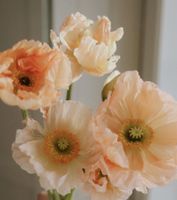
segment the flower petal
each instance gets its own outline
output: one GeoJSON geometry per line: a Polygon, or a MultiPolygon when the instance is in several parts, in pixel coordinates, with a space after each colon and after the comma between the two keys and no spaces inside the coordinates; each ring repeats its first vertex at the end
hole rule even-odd
{"type": "Polygon", "coordinates": [[[97,44],[96,40],[95,40],[88,36],[89,37],[84,37],[81,41],[80,46],[74,50],[74,54],[76,57],[78,61],[85,71],[94,75],[100,75],[100,76],[110,72],[116,67],[116,62],[118,61],[119,57],[114,57],[110,58],[110,49],[103,43],[97,44]]]}

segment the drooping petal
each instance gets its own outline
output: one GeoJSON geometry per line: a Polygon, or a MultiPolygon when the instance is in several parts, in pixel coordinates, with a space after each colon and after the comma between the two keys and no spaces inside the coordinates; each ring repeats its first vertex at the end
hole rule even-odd
{"type": "Polygon", "coordinates": [[[109,160],[121,166],[122,167],[128,167],[128,160],[125,154],[122,143],[118,142],[117,139],[117,135],[116,135],[109,130],[108,129],[104,130],[105,129],[99,129],[95,134],[95,138],[102,146],[103,152],[104,150],[104,155],[109,158],[109,160]]]}

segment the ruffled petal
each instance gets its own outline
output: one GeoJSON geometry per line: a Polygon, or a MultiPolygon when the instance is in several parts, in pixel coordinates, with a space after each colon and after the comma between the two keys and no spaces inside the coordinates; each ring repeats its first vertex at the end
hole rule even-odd
{"type": "Polygon", "coordinates": [[[107,130],[101,129],[103,130],[99,129],[95,134],[95,138],[101,145],[104,152],[104,155],[109,158],[109,160],[118,165],[122,167],[128,167],[128,160],[123,148],[123,146],[121,142],[118,142],[118,136],[110,131],[111,130],[105,129],[107,130]]]}
{"type": "Polygon", "coordinates": [[[10,49],[1,53],[0,56],[0,97],[3,101],[9,105],[14,105],[18,106],[23,109],[38,109],[42,107],[46,107],[50,105],[55,102],[59,94],[57,89],[63,89],[68,87],[72,82],[72,73],[71,69],[70,62],[66,56],[62,52],[57,49],[52,49],[45,43],[43,44],[38,41],[32,41],[22,40],[15,45],[10,49]]]}
{"type": "Polygon", "coordinates": [[[26,155],[25,153],[21,151],[20,147],[25,143],[37,140],[41,140],[42,138],[42,131],[43,131],[41,127],[38,122],[30,119],[27,119],[27,126],[24,130],[17,130],[16,138],[15,141],[12,146],[12,156],[15,161],[21,166],[21,168],[25,170],[29,173],[35,173],[35,170],[33,166],[30,162],[30,156],[26,155]]]}
{"type": "Polygon", "coordinates": [[[61,27],[60,33],[60,37],[62,44],[66,46],[68,49],[72,49],[76,48],[79,43],[80,40],[83,34],[86,29],[92,22],[92,21],[88,19],[83,15],[81,13],[77,12],[78,13],[73,14],[67,18],[66,19],[61,27]]]}
{"type": "Polygon", "coordinates": [[[91,74],[96,75],[100,75],[100,76],[111,72],[116,66],[117,60],[118,62],[119,57],[111,57],[110,59],[110,49],[103,43],[97,44],[96,40],[95,40],[90,37],[84,37],[81,41],[80,46],[74,50],[74,54],[76,57],[78,61],[83,68],[83,70],[91,74]]]}

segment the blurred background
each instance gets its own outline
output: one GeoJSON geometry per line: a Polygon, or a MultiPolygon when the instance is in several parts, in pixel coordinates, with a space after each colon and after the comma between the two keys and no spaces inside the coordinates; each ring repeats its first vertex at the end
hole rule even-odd
{"type": "MultiPolygon", "coordinates": [[[[108,16],[112,22],[112,28],[124,27],[125,34],[122,40],[118,44],[118,54],[121,55],[121,59],[118,63],[118,68],[120,71],[131,70],[138,70],[144,79],[154,81],[159,85],[161,89],[165,90],[177,98],[177,11],[177,0],[13,0],[0,0],[0,51],[10,48],[13,44],[22,39],[33,39],[49,42],[49,30],[53,29],[58,33],[62,21],[66,16],[78,11],[90,18],[95,20],[97,15],[103,16],[104,15],[108,16]]],[[[36,198],[37,192],[41,190],[36,177],[29,175],[18,167],[12,159],[11,154],[11,145],[14,140],[16,129],[22,127],[21,122],[21,113],[17,108],[8,106],[0,102],[0,196],[2,200],[31,200],[36,198]]],[[[83,75],[85,76],[75,84],[73,98],[81,101],[87,104],[94,109],[97,107],[100,101],[100,93],[105,77],[97,78],[83,75]]],[[[137,200],[167,200],[177,200],[177,181],[167,186],[150,191],[148,195],[135,194],[130,199],[137,200]]],[[[75,199],[80,200],[88,200],[89,198],[79,191],[75,199]]],[[[39,118],[39,113],[34,113],[35,118],[39,118]]]]}

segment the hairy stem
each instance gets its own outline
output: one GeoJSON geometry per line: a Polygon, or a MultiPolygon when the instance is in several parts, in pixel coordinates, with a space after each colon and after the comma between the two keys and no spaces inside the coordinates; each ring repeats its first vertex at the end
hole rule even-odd
{"type": "Polygon", "coordinates": [[[21,112],[23,120],[26,120],[29,116],[28,110],[21,110],[21,112]]]}
{"type": "Polygon", "coordinates": [[[48,200],[72,200],[72,196],[73,196],[74,189],[72,189],[71,192],[65,195],[64,196],[60,194],[55,190],[48,190],[48,200]]]}
{"type": "Polygon", "coordinates": [[[69,87],[68,91],[67,89],[66,100],[71,100],[72,96],[72,83],[69,87]]]}

